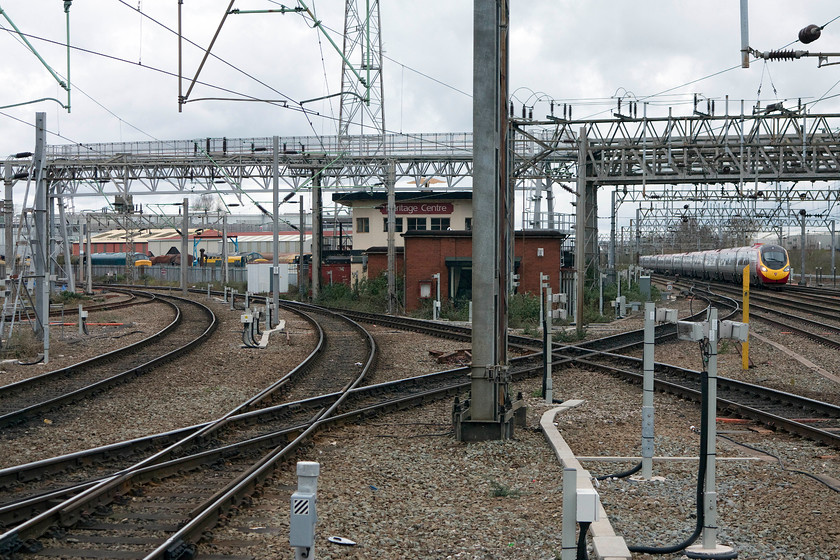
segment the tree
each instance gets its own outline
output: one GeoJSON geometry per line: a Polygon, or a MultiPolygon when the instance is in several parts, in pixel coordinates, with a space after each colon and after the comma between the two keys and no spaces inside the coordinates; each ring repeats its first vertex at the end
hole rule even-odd
{"type": "Polygon", "coordinates": [[[221,211],[223,208],[222,202],[218,195],[209,193],[204,193],[192,199],[190,203],[191,212],[200,213],[208,213],[221,211]]]}

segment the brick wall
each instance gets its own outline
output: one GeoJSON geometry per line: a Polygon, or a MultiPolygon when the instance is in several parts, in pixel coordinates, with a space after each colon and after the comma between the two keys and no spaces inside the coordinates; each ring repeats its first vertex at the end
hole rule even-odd
{"type": "MultiPolygon", "coordinates": [[[[405,277],[405,304],[407,312],[416,309],[420,306],[420,283],[430,283],[432,299],[434,298],[435,286],[432,275],[439,272],[441,276],[441,299],[445,301],[448,297],[449,289],[449,279],[446,258],[472,258],[472,245],[471,232],[463,231],[449,231],[447,232],[410,232],[404,235],[406,272],[405,277]]],[[[520,276],[520,285],[517,292],[539,294],[540,273],[549,274],[552,289],[556,294],[560,289],[560,270],[562,262],[561,246],[565,236],[557,232],[545,232],[528,231],[516,233],[514,243],[514,253],[519,265],[517,272],[520,276]],[[543,256],[538,256],[538,248],[543,248],[543,256]]]]}
{"type": "MultiPolygon", "coordinates": [[[[372,279],[376,278],[382,274],[387,272],[387,249],[385,252],[377,251],[369,251],[366,253],[367,257],[367,278],[372,279]]],[[[404,268],[404,257],[402,247],[398,247],[395,252],[395,264],[397,275],[403,274],[404,268]]]]}

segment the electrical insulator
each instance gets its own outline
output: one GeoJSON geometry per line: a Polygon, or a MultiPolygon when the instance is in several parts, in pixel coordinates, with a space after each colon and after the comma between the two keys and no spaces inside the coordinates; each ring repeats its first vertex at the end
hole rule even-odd
{"type": "Polygon", "coordinates": [[[533,107],[531,107],[530,109],[529,107],[528,118],[532,120],[533,118],[533,107]]]}
{"type": "Polygon", "coordinates": [[[821,29],[818,25],[811,24],[800,30],[798,35],[799,41],[804,44],[808,44],[818,39],[821,35],[821,29]]]}
{"type": "Polygon", "coordinates": [[[768,60],[791,60],[801,58],[805,51],[783,50],[779,50],[777,51],[773,51],[762,53],[762,58],[768,60]]]}
{"type": "Polygon", "coordinates": [[[550,115],[553,116],[554,116],[554,104],[553,99],[550,103],[550,115]]]}
{"type": "Polygon", "coordinates": [[[526,118],[526,107],[523,103],[522,110],[522,117],[523,119],[526,118]]]}
{"type": "Polygon", "coordinates": [[[711,102],[711,115],[714,115],[715,111],[715,103],[713,99],[711,102]]]}
{"type": "Polygon", "coordinates": [[[514,105],[512,101],[510,103],[510,116],[513,117],[514,117],[514,105]]]}
{"type": "Polygon", "coordinates": [[[621,113],[621,101],[620,97],[617,101],[617,112],[620,113],[621,113]]]}

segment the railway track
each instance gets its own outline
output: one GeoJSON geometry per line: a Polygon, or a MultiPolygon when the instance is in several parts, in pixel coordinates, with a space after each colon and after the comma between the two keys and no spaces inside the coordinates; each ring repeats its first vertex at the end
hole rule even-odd
{"type": "MultiPolygon", "coordinates": [[[[793,332],[830,348],[840,349],[840,327],[837,323],[840,316],[840,301],[832,297],[828,298],[806,294],[804,296],[790,297],[782,293],[766,294],[756,291],[750,291],[750,320],[758,319],[786,331],[793,332]],[[818,321],[811,316],[820,317],[834,322],[818,321]],[[802,315],[803,310],[812,316],[802,315]]],[[[741,297],[742,291],[730,285],[719,283],[681,281],[676,284],[688,287],[693,285],[734,297],[741,297]]]]}
{"type": "MultiPolygon", "coordinates": [[[[319,395],[320,381],[296,384],[298,388],[312,387],[318,396],[266,408],[267,399],[261,398],[239,409],[252,411],[228,415],[222,422],[226,427],[223,434],[220,428],[207,429],[211,424],[193,427],[181,432],[155,436],[137,444],[146,448],[167,446],[187,450],[176,460],[169,458],[166,468],[182,471],[196,461],[219,465],[231,463],[229,474],[209,477],[215,487],[227,483],[228,490],[216,492],[215,496],[228,495],[237,487],[255,484],[244,480],[251,478],[242,474],[236,483],[235,474],[253,471],[249,467],[233,465],[226,454],[247,457],[246,463],[259,457],[262,465],[266,464],[265,456],[247,446],[274,445],[284,441],[298,441],[297,435],[307,430],[301,418],[311,417],[327,408],[337,409],[338,399],[345,399],[340,413],[316,421],[321,426],[331,422],[354,421],[385,411],[413,406],[426,400],[465,391],[469,387],[468,368],[459,368],[411,379],[319,395]],[[210,444],[208,448],[200,448],[195,444],[172,444],[185,438],[210,444]],[[194,435],[202,432],[206,435],[201,437],[194,435]]],[[[207,492],[192,492],[205,500],[199,505],[190,502],[190,507],[166,509],[165,517],[159,510],[149,511],[148,501],[137,496],[130,497],[133,502],[141,501],[140,511],[129,511],[121,498],[110,498],[110,506],[98,509],[105,517],[88,523],[88,527],[59,532],[63,540],[45,542],[51,547],[39,553],[53,556],[73,553],[76,546],[66,547],[67,542],[84,547],[108,545],[108,541],[129,542],[141,540],[147,545],[155,545],[147,536],[129,537],[126,532],[133,530],[144,536],[150,531],[162,531],[176,519],[190,526],[199,525],[206,527],[213,523],[195,512],[205,511],[204,505],[214,501],[207,492]],[[96,536],[102,532],[117,531],[122,534],[115,539],[96,536]],[[124,528],[125,520],[142,520],[127,522],[132,527],[124,528]],[[205,521],[185,521],[200,517],[205,521]]],[[[791,400],[789,395],[757,391],[745,384],[739,387],[719,388],[722,408],[813,439],[813,432],[800,432],[785,426],[778,419],[785,417],[781,411],[792,406],[806,412],[813,427],[818,417],[822,431],[831,434],[831,422],[840,418],[837,407],[819,408],[823,403],[808,403],[800,399],[797,404],[781,405],[782,401],[791,400]],[[775,403],[770,407],[759,407],[762,402],[775,403]],[[731,402],[729,395],[736,395],[731,402]]],[[[594,364],[591,357],[604,354],[594,347],[631,347],[638,344],[638,336],[616,335],[609,341],[593,341],[584,345],[555,347],[556,365],[574,362],[590,367],[605,368],[604,364],[594,364]]],[[[659,390],[674,391],[693,399],[692,386],[686,379],[697,381],[700,372],[673,373],[680,368],[658,364],[657,377],[670,376],[659,383],[659,390]]],[[[194,548],[194,541],[182,535],[165,539],[157,537],[158,548],[147,555],[142,552],[125,557],[156,557],[187,558],[194,548]]],[[[131,444],[124,443],[66,458],[66,465],[95,461],[94,456],[111,457],[124,454],[131,444]]],[[[541,369],[541,355],[536,353],[512,360],[514,378],[538,373],[541,369]]],[[[182,485],[159,483],[148,497],[161,501],[184,494],[182,485]]],[[[35,551],[40,545],[25,542],[24,535],[17,531],[14,536],[0,537],[0,547],[18,547],[18,554],[26,550],[35,551]]],[[[0,483],[14,486],[27,478],[45,478],[25,474],[29,466],[23,465],[14,473],[8,469],[0,472],[0,483]]],[[[15,503],[0,506],[0,522],[8,524],[11,519],[25,517],[20,510],[13,514],[15,503]]],[[[627,370],[628,364],[640,368],[639,361],[625,356],[607,356],[608,360],[618,361],[621,369],[627,370]]],[[[72,472],[73,468],[61,465],[62,460],[54,459],[50,465],[42,465],[54,472],[72,472]]],[[[137,477],[158,480],[161,474],[150,465],[137,477]]],[[[53,504],[57,498],[41,492],[42,504],[53,504]]],[[[199,488],[207,485],[206,477],[197,476],[193,481],[201,481],[199,488]]],[[[211,517],[232,506],[228,505],[206,515],[211,517]]],[[[282,385],[287,393],[293,384],[287,382],[282,385]]],[[[39,498],[36,491],[29,501],[36,502],[39,498]]],[[[81,486],[70,492],[88,491],[81,486]]],[[[838,446],[836,436],[829,444],[838,446]]],[[[65,519],[74,519],[65,511],[65,519]]],[[[76,478],[85,478],[76,471],[76,478]]],[[[274,464],[281,459],[268,460],[274,464]]],[[[85,484],[96,484],[95,479],[85,484]]]]}
{"type": "MultiPolygon", "coordinates": [[[[117,301],[104,301],[100,303],[92,303],[84,301],[79,301],[85,311],[92,312],[106,311],[120,309],[153,302],[155,298],[154,294],[134,292],[124,289],[113,289],[109,291],[121,294],[126,297],[117,301]]],[[[30,308],[26,309],[20,308],[15,314],[6,314],[5,321],[9,322],[14,319],[18,323],[25,318],[28,320],[34,315],[34,311],[30,308]]],[[[78,305],[63,307],[59,309],[51,307],[49,314],[50,317],[57,317],[78,314],[78,305]]]]}
{"type": "MultiPolygon", "coordinates": [[[[296,393],[320,394],[326,387],[332,394],[328,397],[266,409],[267,394],[264,390],[215,422],[135,443],[147,449],[169,443],[167,447],[115,473],[69,485],[54,474],[50,484],[59,488],[27,489],[27,496],[1,507],[6,522],[27,518],[0,537],[0,557],[26,555],[123,557],[140,558],[193,558],[194,545],[206,527],[214,525],[225,512],[243,502],[299,444],[337,411],[352,389],[361,383],[374,364],[377,352],[373,339],[361,326],[325,310],[311,310],[321,323],[330,323],[316,351],[289,377],[296,393]],[[61,543],[50,542],[55,527],[60,525],[61,543]],[[355,358],[362,362],[339,360],[339,356],[355,358]],[[45,540],[25,542],[43,535],[45,540]]],[[[116,452],[115,447],[103,455],[102,450],[70,459],[61,467],[56,459],[49,468],[54,472],[70,472],[69,464],[89,461],[116,452]]],[[[14,473],[5,470],[6,480],[34,477],[35,471],[21,467],[14,473]]],[[[71,477],[82,479],[91,475],[75,469],[71,477]]],[[[120,445],[119,455],[135,448],[135,444],[120,445]]],[[[275,389],[287,384],[275,384],[275,389]]]]}
{"type": "Polygon", "coordinates": [[[74,365],[0,387],[0,428],[21,423],[38,415],[105,391],[112,387],[145,373],[157,366],[184,354],[209,338],[217,324],[216,317],[209,308],[199,303],[173,296],[155,295],[148,296],[173,308],[174,320],[162,330],[134,344],[74,365]]]}
{"type": "MultiPolygon", "coordinates": [[[[782,430],[826,445],[840,450],[840,406],[835,405],[764,387],[718,376],[717,380],[718,394],[718,410],[722,414],[755,420],[769,427],[782,430]]],[[[657,362],[654,368],[654,389],[700,402],[703,379],[702,372],[657,362]]],[[[617,355],[601,355],[575,361],[582,366],[601,370],[638,384],[642,383],[642,359],[617,355]]]]}

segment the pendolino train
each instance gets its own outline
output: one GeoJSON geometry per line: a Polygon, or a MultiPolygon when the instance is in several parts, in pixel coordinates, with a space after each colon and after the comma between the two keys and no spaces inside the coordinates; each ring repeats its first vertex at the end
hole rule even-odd
{"type": "Polygon", "coordinates": [[[779,245],[757,243],[753,246],[675,254],[640,256],[639,265],[658,273],[686,276],[709,280],[717,280],[741,282],[744,268],[749,265],[750,282],[754,285],[780,286],[788,283],[790,274],[790,264],[787,251],[779,245]]]}

